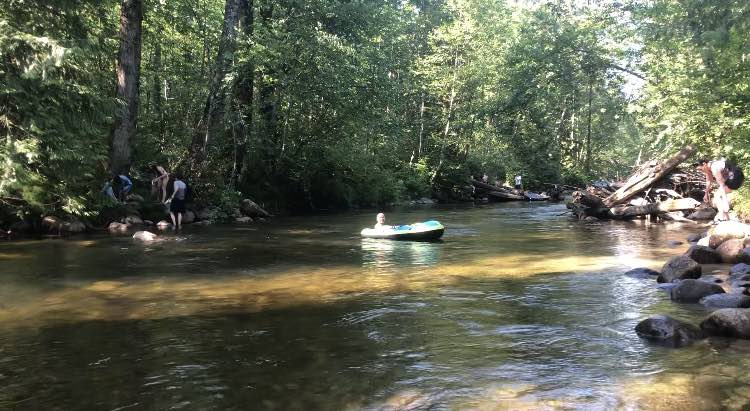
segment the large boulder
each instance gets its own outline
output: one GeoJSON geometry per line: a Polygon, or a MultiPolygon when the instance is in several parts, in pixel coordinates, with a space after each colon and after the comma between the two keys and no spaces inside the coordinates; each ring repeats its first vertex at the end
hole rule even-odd
{"type": "Polygon", "coordinates": [[[706,296],[700,300],[701,304],[710,309],[733,308],[750,308],[750,296],[738,293],[720,293],[706,296]]]}
{"type": "Polygon", "coordinates": [[[157,240],[157,235],[148,231],[138,231],[133,235],[133,239],[146,242],[149,242],[157,240]]]}
{"type": "Polygon", "coordinates": [[[740,254],[743,250],[744,246],[742,239],[729,239],[721,243],[721,245],[717,247],[716,251],[720,256],[722,262],[727,263],[738,263],[740,254]]]}
{"type": "Polygon", "coordinates": [[[702,206],[686,217],[689,219],[694,220],[712,220],[716,216],[717,212],[714,208],[707,206],[702,206]]]}
{"type": "Polygon", "coordinates": [[[679,282],[670,292],[670,298],[674,301],[684,303],[697,303],[703,297],[714,294],[720,294],[725,292],[723,288],[717,284],[693,279],[686,279],[679,282]]]}
{"type": "Polygon", "coordinates": [[[190,210],[186,210],[182,217],[182,223],[185,224],[190,224],[194,222],[196,218],[195,214],[194,212],[190,210]]]}
{"type": "Polygon", "coordinates": [[[648,268],[642,267],[632,269],[624,273],[624,275],[629,277],[642,279],[646,278],[650,278],[652,276],[658,276],[659,272],[648,268]]]}
{"type": "Polygon", "coordinates": [[[706,335],[730,337],[746,339],[750,339],[750,309],[740,308],[726,308],[717,310],[712,313],[705,319],[701,322],[700,327],[706,335]]]}
{"type": "Polygon", "coordinates": [[[682,347],[690,344],[695,341],[703,338],[702,332],[696,327],[690,324],[662,315],[654,315],[640,322],[636,325],[635,330],[638,336],[647,340],[671,347],[682,347]]]}
{"type": "Polygon", "coordinates": [[[734,221],[724,221],[719,223],[708,231],[709,242],[709,246],[715,248],[725,241],[731,239],[743,239],[749,235],[750,235],[750,226],[746,225],[746,224],[734,221]]]}
{"type": "Polygon", "coordinates": [[[750,263],[750,248],[745,242],[743,249],[738,253],[737,257],[737,261],[746,263],[750,263]]]}
{"type": "Polygon", "coordinates": [[[245,215],[251,217],[270,217],[271,215],[262,208],[256,204],[256,203],[249,199],[243,199],[240,205],[240,211],[245,215]]]}
{"type": "Polygon", "coordinates": [[[47,216],[42,219],[42,226],[47,232],[68,233],[84,233],[87,229],[86,225],[81,221],[74,219],[67,221],[55,216],[47,216]]]}
{"type": "Polygon", "coordinates": [[[702,272],[702,268],[697,262],[684,255],[676,256],[669,259],[662,268],[661,272],[656,281],[660,283],[667,282],[673,282],[676,280],[700,278],[702,272]]]}
{"type": "Polygon", "coordinates": [[[112,233],[120,233],[125,232],[128,230],[128,226],[125,224],[117,222],[111,222],[108,226],[108,230],[112,233]]]}
{"type": "Polygon", "coordinates": [[[123,223],[129,226],[136,225],[143,225],[144,223],[143,219],[140,217],[136,215],[130,215],[126,217],[125,216],[123,223]]]}
{"type": "Polygon", "coordinates": [[[710,264],[717,263],[721,262],[721,257],[719,253],[715,250],[709,247],[698,245],[693,245],[686,251],[684,255],[690,258],[700,264],[710,264]]]}

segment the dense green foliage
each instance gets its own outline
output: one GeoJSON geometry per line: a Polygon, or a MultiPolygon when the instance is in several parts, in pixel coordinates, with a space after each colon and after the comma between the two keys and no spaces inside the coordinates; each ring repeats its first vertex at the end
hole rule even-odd
{"type": "MultiPolygon", "coordinates": [[[[596,177],[623,177],[637,160],[669,153],[686,142],[697,143],[706,155],[728,155],[746,166],[750,161],[748,126],[750,10],[745,2],[661,1],[618,3],[601,2],[586,6],[562,2],[532,3],[483,0],[424,0],[371,2],[332,0],[228,0],[144,1],[138,129],[130,174],[147,187],[146,165],[156,161],[169,169],[186,168],[197,200],[211,202],[244,194],[272,208],[320,208],[380,204],[428,195],[458,198],[468,176],[486,174],[507,183],[518,172],[531,187],[544,188],[545,183],[583,184],[596,177]],[[191,142],[200,141],[204,129],[209,130],[202,161],[190,163],[191,142]],[[206,107],[220,107],[218,126],[206,124],[206,107]],[[236,26],[233,38],[221,33],[227,21],[236,26]],[[230,9],[241,15],[234,21],[224,14],[230,9]],[[645,79],[642,90],[633,85],[638,76],[645,79]]],[[[114,94],[120,2],[55,0],[38,7],[25,0],[8,0],[0,15],[0,138],[0,199],[7,209],[39,213],[58,210],[85,215],[99,208],[99,190],[107,174],[107,152],[118,102],[114,94]]]]}

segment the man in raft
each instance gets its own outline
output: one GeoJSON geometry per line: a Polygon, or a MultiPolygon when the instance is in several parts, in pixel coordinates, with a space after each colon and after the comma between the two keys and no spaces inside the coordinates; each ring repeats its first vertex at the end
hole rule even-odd
{"type": "Polygon", "coordinates": [[[741,169],[732,163],[723,159],[709,161],[706,159],[702,159],[693,164],[696,168],[704,173],[706,177],[706,188],[704,198],[704,202],[711,205],[711,197],[710,195],[712,182],[715,179],[719,187],[715,193],[716,200],[717,214],[714,221],[725,221],[729,220],[729,216],[728,212],[730,208],[729,200],[727,194],[741,186],[744,180],[744,177],[741,169]]]}
{"type": "Polygon", "coordinates": [[[383,212],[377,214],[376,219],[376,224],[374,225],[374,229],[380,229],[385,230],[393,228],[389,225],[385,225],[385,216],[383,212]]]}

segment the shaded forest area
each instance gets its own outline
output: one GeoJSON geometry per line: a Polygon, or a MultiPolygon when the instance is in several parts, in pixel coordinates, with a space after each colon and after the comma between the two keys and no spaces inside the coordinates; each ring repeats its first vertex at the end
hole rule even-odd
{"type": "Polygon", "coordinates": [[[55,213],[95,218],[105,205],[100,189],[112,172],[128,173],[136,182],[136,189],[149,190],[149,163],[186,171],[195,201],[230,208],[247,196],[273,211],[368,206],[433,195],[442,199],[461,198],[468,176],[484,174],[507,183],[517,173],[531,189],[554,183],[581,186],[595,178],[621,178],[643,160],[668,157],[685,144],[694,144],[703,156],[727,156],[744,167],[750,164],[750,5],[743,1],[590,1],[403,0],[395,1],[319,0],[163,0],[45,1],[5,0],[0,12],[0,208],[4,222],[55,213]]]}

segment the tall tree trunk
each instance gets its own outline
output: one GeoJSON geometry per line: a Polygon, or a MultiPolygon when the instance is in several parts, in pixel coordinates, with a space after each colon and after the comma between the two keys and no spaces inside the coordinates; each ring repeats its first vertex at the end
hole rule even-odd
{"type": "MultiPolygon", "coordinates": [[[[264,164],[267,167],[265,171],[272,174],[274,173],[270,169],[275,162],[273,160],[275,152],[274,148],[278,139],[277,114],[277,106],[276,97],[277,87],[275,80],[259,81],[259,113],[261,118],[263,131],[261,133],[260,147],[264,164]]],[[[259,8],[259,15],[261,19],[261,23],[266,27],[271,26],[275,2],[271,0],[265,0],[259,8]]],[[[272,79],[276,78],[278,73],[273,67],[270,67],[263,73],[265,78],[272,79]]]]}
{"type": "MultiPolygon", "coordinates": [[[[254,106],[253,108],[255,67],[251,60],[246,66],[241,68],[235,90],[235,100],[237,109],[240,114],[241,126],[236,148],[235,153],[234,164],[230,181],[230,185],[234,185],[240,179],[243,184],[249,165],[249,157],[247,151],[247,147],[253,127],[253,120],[254,106]]],[[[254,13],[253,6],[254,8],[253,0],[239,0],[240,28],[243,34],[250,39],[253,35],[254,13]]]]}
{"type": "Polygon", "coordinates": [[[123,102],[116,114],[114,128],[110,142],[110,171],[114,173],[128,173],[131,163],[132,147],[135,141],[139,98],[139,86],[141,51],[141,30],[143,15],[142,0],[122,0],[120,18],[120,44],[116,66],[117,85],[116,92],[117,98],[123,102]]]}
{"type": "Polygon", "coordinates": [[[189,151],[189,166],[195,177],[199,177],[205,158],[205,153],[208,143],[217,132],[224,116],[226,95],[225,80],[230,71],[234,58],[236,32],[239,16],[238,10],[239,0],[226,0],[223,26],[216,59],[214,73],[209,88],[209,92],[204,107],[203,113],[193,136],[189,151]]]}
{"type": "Polygon", "coordinates": [[[448,137],[450,134],[450,130],[451,122],[455,108],[456,86],[458,69],[459,65],[458,50],[456,50],[454,56],[452,77],[448,108],[447,109],[446,123],[444,129],[440,153],[439,163],[431,177],[431,185],[434,185],[442,169],[448,137]]]}
{"type": "Polygon", "coordinates": [[[592,81],[589,77],[588,92],[588,100],[587,127],[586,146],[586,150],[585,169],[587,176],[591,171],[591,131],[592,109],[592,81]]]}

